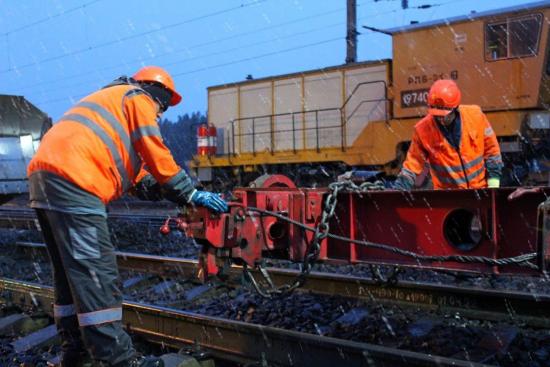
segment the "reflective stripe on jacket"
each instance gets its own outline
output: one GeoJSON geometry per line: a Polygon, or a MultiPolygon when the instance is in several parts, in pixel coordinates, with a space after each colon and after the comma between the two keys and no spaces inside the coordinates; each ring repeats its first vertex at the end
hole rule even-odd
{"type": "Polygon", "coordinates": [[[164,145],[156,119],[157,115],[157,107],[150,96],[136,85],[121,84],[102,89],[86,97],[70,109],[44,136],[37,152],[28,168],[28,176],[33,172],[42,170],[51,172],[64,178],[98,197],[105,203],[117,198],[134,185],[144,165],[160,184],[166,184],[183,171],[175,162],[168,148],[164,145]]]}
{"type": "Polygon", "coordinates": [[[499,171],[502,164],[501,154],[496,136],[485,115],[478,106],[459,106],[461,124],[460,153],[448,142],[436,124],[432,116],[428,115],[415,125],[415,130],[407,156],[400,173],[401,179],[413,183],[417,176],[422,172],[425,162],[429,163],[434,189],[467,188],[487,188],[486,173],[487,165],[497,166],[499,171]]]}

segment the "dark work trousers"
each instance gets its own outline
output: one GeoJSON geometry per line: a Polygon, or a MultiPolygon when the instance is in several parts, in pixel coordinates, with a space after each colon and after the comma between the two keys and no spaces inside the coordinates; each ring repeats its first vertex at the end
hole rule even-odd
{"type": "Polygon", "coordinates": [[[123,364],[135,354],[130,337],[122,328],[122,297],[115,251],[110,239],[106,218],[99,215],[90,215],[70,214],[52,210],[36,209],[39,221],[52,263],[55,289],[54,312],[57,327],[62,339],[62,351],[66,351],[82,349],[83,344],[94,359],[108,365],[123,364]]]}

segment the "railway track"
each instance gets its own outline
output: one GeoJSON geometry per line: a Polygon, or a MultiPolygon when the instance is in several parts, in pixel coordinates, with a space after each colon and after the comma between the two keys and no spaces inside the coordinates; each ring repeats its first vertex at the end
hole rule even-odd
{"type": "MultiPolygon", "coordinates": [[[[34,230],[39,228],[38,221],[34,210],[26,208],[18,208],[0,207],[0,228],[21,229],[29,229],[34,230]]],[[[109,212],[109,219],[112,220],[128,221],[133,223],[145,225],[160,226],[168,216],[176,214],[176,210],[167,209],[165,210],[157,210],[157,214],[134,212],[130,210],[119,210],[115,212],[109,212]]]]}
{"type": "MultiPolygon", "coordinates": [[[[482,366],[475,363],[367,344],[315,335],[265,326],[207,316],[134,302],[123,302],[123,322],[131,332],[138,334],[153,342],[176,347],[183,345],[199,345],[209,351],[215,358],[241,363],[266,363],[271,366],[332,366],[336,365],[357,366],[368,366],[374,363],[378,366],[482,366]]],[[[0,290],[9,294],[10,300],[24,307],[38,307],[51,312],[51,305],[53,298],[53,289],[47,286],[7,279],[0,279],[0,290]]]]}
{"type": "MultiPolygon", "coordinates": [[[[423,307],[427,309],[435,309],[450,313],[458,313],[469,318],[499,321],[511,320],[535,327],[550,328],[550,295],[532,292],[494,290],[478,288],[469,288],[421,282],[400,281],[394,284],[378,282],[374,280],[337,274],[312,272],[301,290],[324,295],[362,299],[370,301],[396,303],[406,306],[423,307]]],[[[197,269],[197,260],[124,252],[117,252],[119,268],[140,273],[154,274],[166,277],[175,276],[191,279],[196,277],[197,269]]],[[[270,273],[276,285],[288,284],[299,272],[295,270],[271,268],[270,273]]],[[[39,243],[17,242],[20,248],[39,256],[46,256],[44,245],[39,243]]],[[[233,286],[241,283],[242,267],[232,265],[227,282],[233,286]]]]}
{"type": "MultiPolygon", "coordinates": [[[[166,345],[179,346],[185,344],[199,345],[213,353],[214,357],[238,363],[261,362],[270,365],[293,366],[307,365],[330,366],[341,364],[362,366],[374,363],[378,365],[477,365],[460,359],[445,358],[358,342],[209,316],[134,302],[125,302],[125,322],[132,331],[143,336],[148,340],[166,345]]],[[[428,283],[400,281],[396,284],[384,284],[368,279],[335,274],[312,273],[301,292],[366,300],[381,304],[390,304],[423,308],[475,319],[510,322],[536,328],[550,328],[550,295],[540,293],[469,288],[428,283]]],[[[191,279],[195,277],[197,264],[196,260],[124,252],[118,252],[119,268],[138,273],[156,274],[162,277],[191,279]]],[[[0,283],[0,290],[10,295],[10,299],[24,305],[39,305],[47,310],[51,302],[51,288],[33,283],[2,279],[0,283]]],[[[17,247],[37,258],[46,256],[45,246],[39,243],[19,242],[17,247]]],[[[296,270],[270,269],[275,284],[286,284],[298,274],[296,270]]],[[[232,266],[227,282],[235,287],[242,282],[240,266],[232,266]]]]}

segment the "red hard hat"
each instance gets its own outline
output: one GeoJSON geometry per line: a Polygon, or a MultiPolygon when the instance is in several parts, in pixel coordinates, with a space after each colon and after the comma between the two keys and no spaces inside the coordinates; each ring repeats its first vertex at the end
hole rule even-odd
{"type": "Polygon", "coordinates": [[[180,102],[182,98],[180,94],[176,91],[174,82],[170,74],[160,67],[154,66],[145,66],[138,71],[132,78],[137,81],[146,82],[155,82],[160,84],[170,91],[172,95],[170,102],[170,106],[176,105],[180,102]]]}
{"type": "Polygon", "coordinates": [[[455,108],[459,106],[461,99],[461,93],[457,85],[453,80],[442,79],[435,82],[430,89],[428,96],[428,113],[434,116],[446,116],[455,108]]]}

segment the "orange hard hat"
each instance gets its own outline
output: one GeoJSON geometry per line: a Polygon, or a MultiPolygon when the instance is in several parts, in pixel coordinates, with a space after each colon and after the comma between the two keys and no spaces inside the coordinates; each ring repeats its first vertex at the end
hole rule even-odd
{"type": "Polygon", "coordinates": [[[160,67],[154,66],[145,66],[138,71],[132,78],[137,81],[146,82],[152,82],[161,84],[165,88],[171,92],[172,96],[170,102],[170,106],[176,105],[180,102],[182,98],[180,94],[176,91],[175,86],[173,79],[167,71],[160,67]]]}
{"type": "Polygon", "coordinates": [[[456,83],[452,80],[444,79],[440,79],[433,84],[428,94],[428,113],[434,116],[446,116],[455,108],[459,106],[461,99],[461,93],[456,83]]]}

